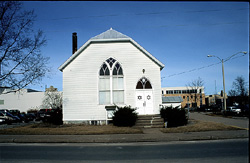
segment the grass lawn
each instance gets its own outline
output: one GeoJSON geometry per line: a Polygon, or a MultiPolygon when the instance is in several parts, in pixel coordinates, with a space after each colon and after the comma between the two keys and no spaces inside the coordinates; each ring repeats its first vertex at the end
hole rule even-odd
{"type": "MultiPolygon", "coordinates": [[[[37,124],[32,124],[30,125],[13,128],[6,129],[2,129],[0,130],[0,134],[9,135],[88,135],[109,134],[138,134],[143,133],[142,129],[127,127],[117,127],[112,125],[94,126],[79,124],[58,125],[54,125],[48,124],[41,123],[37,124]]],[[[209,122],[199,121],[193,120],[189,120],[189,124],[185,126],[183,126],[172,128],[160,128],[160,131],[164,133],[175,133],[194,132],[207,131],[230,130],[240,130],[240,128],[225,125],[221,123],[209,122]]]]}
{"type": "Polygon", "coordinates": [[[108,134],[134,134],[143,133],[142,130],[128,127],[116,127],[112,125],[94,126],[80,124],[60,125],[54,125],[41,123],[39,124],[34,124],[21,127],[12,128],[6,129],[2,129],[0,130],[0,134],[11,135],[89,135],[108,134]]]}
{"type": "Polygon", "coordinates": [[[193,120],[189,120],[189,124],[185,126],[183,126],[172,128],[164,128],[160,129],[161,132],[166,133],[176,133],[193,132],[212,131],[227,130],[243,130],[243,129],[236,127],[225,125],[221,123],[211,122],[201,121],[193,120]]]}

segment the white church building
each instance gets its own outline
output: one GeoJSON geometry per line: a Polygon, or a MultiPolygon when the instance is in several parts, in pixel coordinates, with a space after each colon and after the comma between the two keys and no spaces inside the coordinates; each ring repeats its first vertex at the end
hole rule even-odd
{"type": "Polygon", "coordinates": [[[77,50],[76,33],[73,33],[73,55],[69,57],[69,59],[59,67],[59,70],[63,72],[63,119],[64,123],[91,122],[105,123],[111,116],[109,115],[116,106],[130,106],[133,108],[137,108],[138,115],[159,114],[159,105],[162,104],[161,83],[161,77],[160,72],[165,66],[151,54],[131,38],[111,28],[108,30],[88,40],[81,48],[77,50]]]}

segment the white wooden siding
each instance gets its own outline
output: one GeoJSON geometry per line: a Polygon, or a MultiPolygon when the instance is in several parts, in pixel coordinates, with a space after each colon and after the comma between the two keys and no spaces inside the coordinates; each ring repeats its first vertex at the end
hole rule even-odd
{"type": "Polygon", "coordinates": [[[91,120],[106,120],[106,114],[105,105],[99,105],[99,93],[98,89],[99,73],[100,68],[103,62],[110,57],[114,58],[121,64],[124,75],[124,100],[125,104],[135,107],[135,97],[136,85],[139,79],[144,76],[150,80],[153,89],[154,101],[154,113],[159,114],[159,104],[161,104],[161,90],[160,71],[160,67],[129,42],[113,42],[111,43],[92,43],[76,58],[63,70],[63,96],[64,100],[63,109],[63,117],[64,121],[91,120]],[[145,68],[145,73],[141,72],[145,68]]]}

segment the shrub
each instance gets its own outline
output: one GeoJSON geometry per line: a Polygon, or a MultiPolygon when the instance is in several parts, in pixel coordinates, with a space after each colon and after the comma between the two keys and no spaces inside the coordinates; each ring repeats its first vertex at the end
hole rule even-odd
{"type": "Polygon", "coordinates": [[[61,125],[63,124],[62,117],[62,109],[58,108],[57,109],[53,109],[49,112],[46,112],[45,114],[45,118],[44,116],[43,122],[49,123],[57,125],[61,125]]]}
{"type": "Polygon", "coordinates": [[[113,123],[115,126],[130,127],[134,125],[135,125],[137,118],[137,113],[135,111],[136,109],[130,107],[132,106],[126,106],[124,107],[118,107],[118,109],[114,112],[114,116],[112,117],[113,121],[113,123]]]}
{"type": "Polygon", "coordinates": [[[186,115],[186,111],[184,109],[180,109],[177,107],[173,108],[172,106],[170,107],[165,107],[161,108],[160,112],[161,116],[164,120],[164,122],[167,122],[167,127],[174,127],[186,125],[188,121],[188,119],[186,115]]]}

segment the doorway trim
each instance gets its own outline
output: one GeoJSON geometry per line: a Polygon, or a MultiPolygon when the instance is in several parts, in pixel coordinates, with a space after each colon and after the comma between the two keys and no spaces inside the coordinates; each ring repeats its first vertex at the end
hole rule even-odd
{"type": "Polygon", "coordinates": [[[154,99],[153,98],[153,91],[151,83],[146,77],[143,77],[139,79],[136,85],[135,100],[137,111],[138,114],[141,115],[153,114],[154,99]]]}

